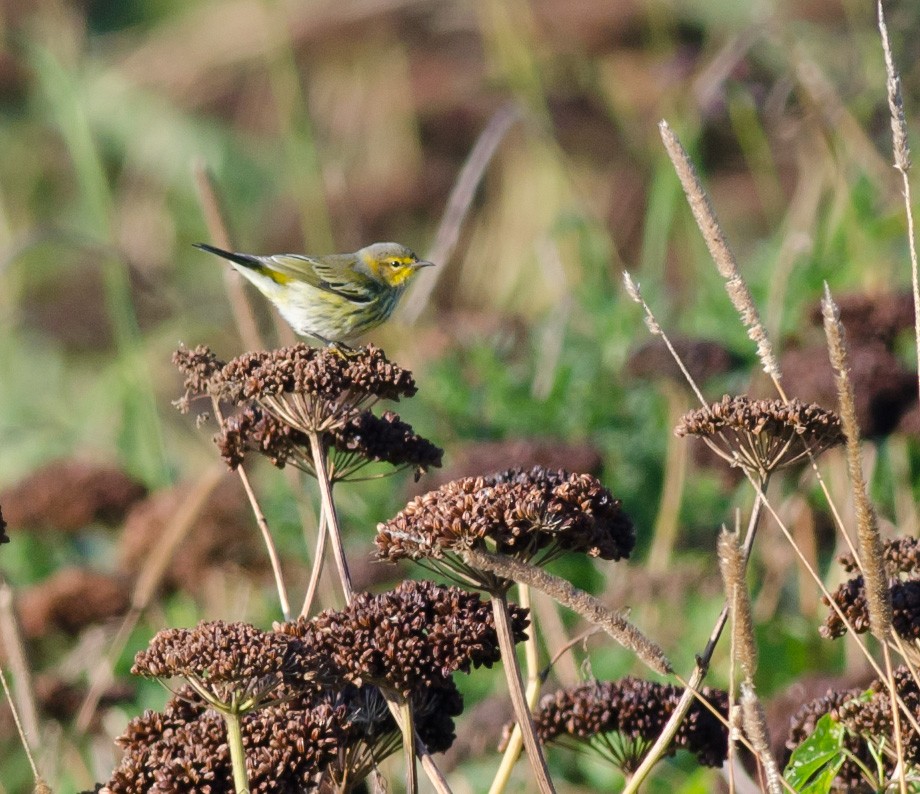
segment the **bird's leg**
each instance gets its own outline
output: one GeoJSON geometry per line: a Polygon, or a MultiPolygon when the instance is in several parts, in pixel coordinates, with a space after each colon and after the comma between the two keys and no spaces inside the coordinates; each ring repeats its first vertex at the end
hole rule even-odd
{"type": "Polygon", "coordinates": [[[343,342],[331,340],[315,334],[313,335],[334,352],[343,358],[349,358],[358,355],[359,351],[343,342]]]}

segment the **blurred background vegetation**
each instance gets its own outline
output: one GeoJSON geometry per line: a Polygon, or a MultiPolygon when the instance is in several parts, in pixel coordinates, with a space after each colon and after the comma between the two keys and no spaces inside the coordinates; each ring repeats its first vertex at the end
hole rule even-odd
{"type": "MultiPolygon", "coordinates": [[[[811,313],[825,279],[836,294],[890,295],[910,284],[903,207],[891,160],[883,62],[872,4],[842,0],[775,3],[635,0],[338,0],[136,0],[75,2],[6,0],[0,14],[0,499],[14,541],[0,550],[0,568],[17,591],[21,617],[60,571],[90,568],[106,578],[93,619],[74,625],[33,605],[29,666],[80,704],[88,674],[105,656],[145,553],[126,551],[124,526],[153,521],[162,533],[217,459],[208,431],[170,406],[182,389],[169,357],[178,344],[208,344],[226,358],[244,350],[228,299],[222,263],[190,247],[209,238],[194,169],[210,173],[236,249],[260,253],[345,251],[388,238],[443,257],[408,298],[402,318],[372,336],[397,361],[414,369],[421,392],[399,412],[445,450],[446,476],[539,462],[598,471],[636,521],[640,547],[631,563],[559,567],[581,585],[622,607],[688,671],[720,607],[714,535],[751,496],[725,473],[692,459],[671,439],[674,419],[692,403],[655,350],[629,358],[649,338],[639,313],[620,288],[620,273],[628,267],[669,334],[719,341],[727,350],[705,390],[714,401],[726,390],[769,395],[661,147],[656,123],[666,117],[694,157],[765,319],[782,348],[803,350],[816,338],[811,313]],[[60,512],[90,491],[57,468],[23,494],[23,480],[60,459],[119,469],[126,496],[111,510],[90,510],[60,532],[60,512]],[[485,131],[495,149],[467,203],[455,247],[435,240],[464,164],[485,131]],[[45,499],[48,516],[28,512],[45,499]]],[[[148,606],[115,667],[120,675],[157,628],[219,617],[267,624],[280,615],[239,484],[226,475],[210,517],[217,537],[235,522],[251,535],[248,551],[219,542],[148,606]]],[[[793,681],[852,670],[845,648],[817,638],[821,604],[769,526],[755,566],[763,653],[761,691],[777,696],[793,681]]],[[[163,689],[133,682],[126,701],[104,703],[90,733],[77,730],[60,691],[42,704],[43,758],[58,791],[77,790],[107,776],[115,757],[111,739],[140,708],[163,704],[163,689]]],[[[904,532],[916,531],[916,382],[886,402],[869,453],[882,516],[904,532]]],[[[302,593],[309,561],[303,534],[314,532],[316,498],[311,488],[266,466],[253,473],[288,564],[291,593],[302,593]]],[[[337,488],[355,558],[367,559],[374,527],[436,478],[413,484],[407,476],[337,488]]],[[[913,3],[892,3],[888,19],[912,131],[920,105],[920,11],[913,3]]],[[[830,580],[834,540],[807,478],[805,489],[778,482],[776,495],[830,580]]],[[[628,654],[596,640],[563,658],[549,684],[636,672],[628,654]]],[[[498,761],[493,747],[462,728],[454,775],[480,792],[498,761]]],[[[565,791],[614,785],[612,771],[560,752],[551,761],[565,791]]],[[[0,791],[28,790],[28,767],[6,724],[0,749],[0,791]]],[[[661,790],[711,791],[714,775],[676,759],[657,775],[661,790]]],[[[580,627],[538,603],[548,654],[580,627]]],[[[891,335],[886,376],[914,359],[907,318],[891,335]]],[[[481,673],[462,683],[470,708],[503,685],[481,673]]],[[[270,342],[290,340],[259,298],[252,303],[262,332],[270,342]]],[[[365,565],[356,585],[383,588],[385,578],[420,573],[365,565]]],[[[830,461],[831,485],[846,494],[842,463],[830,461]]],[[[724,685],[727,673],[718,656],[710,681],[724,685]]],[[[790,396],[807,389],[804,381],[786,380],[790,396]]]]}

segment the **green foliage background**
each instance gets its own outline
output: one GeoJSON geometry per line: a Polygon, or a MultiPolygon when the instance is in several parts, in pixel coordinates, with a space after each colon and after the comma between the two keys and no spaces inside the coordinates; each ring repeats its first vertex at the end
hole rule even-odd
{"type": "MultiPolygon", "coordinates": [[[[397,239],[423,252],[431,245],[457,173],[492,114],[511,104],[522,114],[486,171],[452,256],[439,264],[439,282],[418,323],[396,322],[373,336],[394,359],[415,369],[421,392],[400,413],[445,449],[448,467],[459,450],[476,441],[534,437],[594,445],[603,457],[603,479],[637,522],[640,546],[630,564],[566,564],[565,574],[622,607],[688,671],[722,603],[713,549],[715,534],[751,496],[694,467],[683,492],[677,547],[667,576],[651,580],[643,564],[656,527],[672,427],[662,384],[630,377],[625,362],[649,334],[620,285],[620,271],[630,269],[666,331],[720,340],[744,363],[707,389],[714,400],[725,390],[769,392],[691,218],[658,137],[657,122],[666,117],[694,157],[775,340],[810,334],[806,317],[826,279],[834,292],[895,290],[910,282],[903,207],[891,160],[883,62],[871,4],[817,0],[794,3],[518,0],[341,3],[246,0],[63,3],[45,0],[0,7],[0,487],[9,486],[48,460],[74,456],[119,464],[153,490],[191,479],[216,458],[208,433],[170,407],[181,385],[168,360],[177,344],[207,343],[227,358],[242,350],[217,262],[190,247],[208,236],[192,176],[193,163],[203,163],[213,176],[237,249],[258,252],[351,250],[376,239],[397,239]]],[[[763,602],[761,692],[768,696],[804,676],[844,669],[843,651],[816,636],[821,613],[791,570],[763,602]]],[[[225,584],[226,600],[175,594],[147,612],[117,668],[120,674],[157,628],[214,616],[267,624],[278,616],[269,581],[245,579],[225,584]]],[[[19,589],[67,564],[113,567],[113,537],[93,530],[75,539],[36,538],[16,526],[0,555],[2,574],[19,589]]],[[[315,494],[266,466],[255,472],[268,517],[292,566],[306,566],[301,523],[315,509],[315,494]]],[[[343,487],[337,491],[354,555],[368,555],[374,525],[400,509],[412,486],[402,477],[343,487]]],[[[55,791],[77,790],[105,777],[114,758],[64,725],[48,727],[58,754],[55,791]]],[[[897,3],[888,10],[911,131],[920,102],[919,14],[912,3],[897,3]]],[[[916,450],[901,438],[909,468],[893,470],[883,441],[873,485],[884,516],[896,522],[897,495],[916,492],[916,450]]],[[[612,771],[559,750],[550,759],[563,791],[617,787],[612,771]]],[[[650,791],[712,791],[714,776],[679,758],[664,765],[650,791]]],[[[574,659],[602,677],[639,672],[627,653],[596,639],[574,659]]],[[[22,749],[12,740],[0,749],[3,792],[29,789],[22,749]]],[[[114,736],[128,717],[166,697],[153,686],[140,688],[134,705],[110,710],[103,731],[114,736]]],[[[57,670],[73,641],[53,637],[32,654],[36,670],[57,670]]],[[[490,753],[453,772],[483,791],[498,760],[490,753]]],[[[500,679],[481,674],[460,682],[471,703],[501,689],[500,679]]],[[[270,312],[255,301],[262,329],[278,339],[270,312]]],[[[724,685],[728,670],[721,650],[710,679],[724,685]]],[[[818,550],[825,571],[834,550],[826,538],[818,550]]],[[[755,582],[774,570],[767,560],[755,565],[755,582]]],[[[522,791],[529,781],[523,763],[515,780],[522,791]]]]}

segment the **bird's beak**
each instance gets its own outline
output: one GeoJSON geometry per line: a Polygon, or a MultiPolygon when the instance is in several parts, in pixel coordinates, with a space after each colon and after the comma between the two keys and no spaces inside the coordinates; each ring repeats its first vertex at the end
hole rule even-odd
{"type": "Polygon", "coordinates": [[[434,263],[426,260],[419,260],[411,264],[414,269],[420,269],[422,268],[434,266],[434,263]]]}

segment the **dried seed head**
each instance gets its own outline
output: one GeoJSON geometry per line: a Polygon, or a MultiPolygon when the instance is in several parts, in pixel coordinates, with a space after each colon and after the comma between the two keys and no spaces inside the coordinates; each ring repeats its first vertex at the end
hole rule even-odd
{"type": "Polygon", "coordinates": [[[186,375],[186,393],[179,406],[187,408],[191,396],[204,395],[236,405],[237,411],[223,420],[216,441],[222,455],[232,469],[240,465],[248,453],[257,452],[268,457],[278,468],[290,464],[313,474],[314,462],[310,442],[311,434],[321,434],[323,446],[332,452],[328,464],[333,480],[348,479],[369,462],[386,462],[398,468],[413,467],[420,473],[441,463],[442,450],[418,435],[392,411],[376,417],[368,408],[378,400],[413,396],[417,390],[411,373],[391,363],[377,347],[369,346],[345,355],[331,349],[312,348],[302,343],[277,350],[246,353],[225,364],[216,359],[207,348],[177,351],[173,359],[186,375]]]}
{"type": "Polygon", "coordinates": [[[157,633],[146,649],[137,654],[131,672],[136,675],[158,678],[182,677],[192,684],[201,695],[208,693],[210,705],[218,709],[244,696],[251,701],[250,709],[257,708],[266,696],[278,689],[284,682],[301,673],[302,658],[300,644],[287,635],[274,632],[266,632],[246,623],[226,623],[222,621],[203,621],[192,629],[179,628],[163,630],[157,633]]]}
{"type": "MultiPolygon", "coordinates": [[[[869,790],[860,768],[876,768],[876,759],[880,759],[886,778],[894,772],[898,760],[894,756],[894,731],[889,689],[885,681],[876,678],[866,689],[831,690],[824,696],[803,705],[790,722],[790,729],[785,745],[788,755],[813,733],[818,720],[826,714],[845,726],[844,748],[848,755],[835,778],[833,790],[850,791],[869,790]],[[883,754],[876,751],[881,747],[885,748],[883,754]]],[[[915,717],[920,715],[920,690],[909,670],[902,667],[894,671],[895,688],[901,701],[915,717]]],[[[908,720],[902,715],[900,726],[904,759],[911,767],[920,762],[920,739],[908,720]]]]}
{"type": "MultiPolygon", "coordinates": [[[[193,351],[182,346],[173,353],[172,362],[186,378],[183,384],[184,394],[175,404],[183,414],[188,411],[190,398],[205,396],[226,397],[220,372],[225,365],[206,345],[199,345],[193,351]]],[[[235,403],[238,399],[238,395],[229,400],[235,403]]]]}
{"type": "MultiPolygon", "coordinates": [[[[670,338],[670,344],[696,383],[702,383],[716,376],[724,374],[739,366],[740,358],[718,342],[687,337],[670,338]]],[[[627,369],[632,375],[646,379],[665,378],[682,384],[684,380],[683,373],[663,340],[653,339],[642,345],[631,354],[627,363],[627,369]]]]}
{"type": "MultiPolygon", "coordinates": [[[[176,708],[175,698],[163,713],[149,712],[132,722],[118,742],[127,752],[101,791],[110,794],[132,794],[139,791],[189,792],[194,791],[229,792],[235,791],[224,722],[215,711],[194,705],[176,708]]],[[[254,794],[268,794],[272,792],[313,790],[322,771],[338,760],[338,751],[343,742],[347,718],[326,704],[310,706],[295,700],[282,702],[242,716],[241,727],[249,789],[254,794]]]]}
{"type": "MultiPolygon", "coordinates": [[[[419,473],[441,465],[443,450],[419,435],[394,412],[388,411],[378,417],[368,409],[353,414],[347,422],[330,430],[325,436],[330,446],[329,475],[332,481],[348,480],[370,462],[385,462],[398,469],[412,467],[419,473]]],[[[224,421],[216,440],[220,453],[231,469],[237,468],[249,453],[256,452],[267,457],[278,469],[290,464],[313,475],[313,460],[309,436],[252,403],[224,421]]]]}
{"type": "Polygon", "coordinates": [[[0,494],[0,501],[6,510],[7,518],[18,529],[67,533],[77,532],[95,524],[117,526],[133,504],[145,496],[146,488],[118,468],[94,464],[85,461],[64,459],[55,461],[43,466],[0,494]]]}
{"type": "MultiPolygon", "coordinates": [[[[328,610],[311,619],[281,625],[278,630],[301,641],[305,654],[305,666],[308,679],[336,685],[372,683],[408,697],[425,688],[441,686],[444,680],[457,671],[468,672],[471,667],[490,666],[500,658],[491,606],[475,595],[455,587],[442,587],[431,582],[405,581],[392,591],[378,595],[358,593],[347,608],[337,611],[328,610]]],[[[512,606],[511,615],[515,641],[523,641],[528,623],[527,610],[512,606]]]]}
{"type": "MultiPolygon", "coordinates": [[[[618,681],[595,682],[561,690],[543,697],[533,718],[538,735],[542,742],[575,743],[584,744],[606,757],[626,774],[636,769],[652,743],[657,739],[681,697],[682,690],[677,687],[628,677],[618,681]]],[[[720,766],[727,755],[727,731],[722,723],[700,702],[695,700],[667,752],[672,755],[677,748],[685,749],[697,756],[700,763],[709,766],[720,766]]],[[[728,712],[727,693],[705,687],[701,694],[724,718],[728,712]]]]}
{"type": "MultiPolygon", "coordinates": [[[[328,703],[341,719],[344,735],[339,747],[336,760],[324,769],[321,790],[344,790],[343,781],[360,781],[373,771],[387,757],[401,746],[402,735],[379,688],[370,684],[359,687],[349,685],[336,692],[330,691],[320,695],[320,702],[328,703]]],[[[463,712],[463,700],[452,679],[443,679],[438,686],[416,691],[413,695],[411,703],[414,727],[418,736],[430,752],[444,752],[452,745],[455,738],[454,718],[463,712]]]]}
{"type": "Polygon", "coordinates": [[[127,578],[85,568],[69,567],[57,570],[46,579],[23,590],[16,599],[16,606],[25,636],[33,639],[58,630],[74,636],[89,625],[103,622],[126,613],[130,606],[130,590],[127,578]]]}
{"type": "Polygon", "coordinates": [[[379,348],[371,345],[346,355],[330,348],[313,348],[301,342],[292,346],[269,351],[248,352],[224,364],[206,346],[199,346],[193,352],[181,347],[173,356],[174,363],[186,375],[185,388],[187,397],[208,395],[233,403],[273,396],[290,395],[308,396],[337,405],[347,404],[355,406],[373,399],[397,399],[413,396],[417,390],[411,373],[390,362],[379,348]]]}
{"type": "Polygon", "coordinates": [[[831,447],[844,443],[845,439],[839,417],[834,413],[815,405],[793,400],[786,403],[781,400],[755,400],[743,395],[732,397],[725,395],[721,401],[706,408],[693,410],[682,418],[675,430],[675,434],[680,437],[691,435],[700,436],[722,457],[757,474],[768,473],[799,462],[810,452],[816,455],[831,447]]]}
{"type": "MultiPolygon", "coordinates": [[[[912,642],[920,638],[920,580],[913,579],[905,581],[897,580],[889,584],[888,590],[891,603],[891,624],[898,635],[912,642]]],[[[870,630],[870,613],[863,576],[854,577],[840,585],[832,595],[832,600],[844,615],[856,633],[861,634],[870,630]]],[[[819,630],[822,636],[829,638],[838,638],[847,633],[847,626],[836,610],[832,607],[819,630]]],[[[822,601],[830,607],[830,602],[823,596],[822,601]]]]}
{"type": "Polygon", "coordinates": [[[397,468],[413,467],[418,475],[432,468],[441,467],[443,450],[414,432],[413,428],[392,411],[386,411],[379,417],[367,410],[356,415],[353,419],[332,433],[333,453],[329,476],[334,480],[347,479],[369,462],[385,462],[397,468]]]}
{"type": "MultiPolygon", "coordinates": [[[[883,542],[883,559],[889,578],[896,578],[901,574],[911,574],[920,569],[920,539],[908,536],[893,539],[883,542]]],[[[851,553],[839,555],[838,561],[847,572],[857,571],[859,567],[851,553]]]]}
{"type": "Polygon", "coordinates": [[[615,498],[591,475],[552,471],[536,467],[528,471],[512,469],[488,477],[462,478],[414,499],[396,517],[378,526],[377,557],[394,561],[406,557],[440,564],[468,578],[471,572],[454,554],[470,548],[486,549],[492,544],[498,552],[541,564],[566,551],[575,551],[602,558],[616,560],[628,556],[636,542],[632,523],[615,498]]]}

